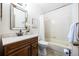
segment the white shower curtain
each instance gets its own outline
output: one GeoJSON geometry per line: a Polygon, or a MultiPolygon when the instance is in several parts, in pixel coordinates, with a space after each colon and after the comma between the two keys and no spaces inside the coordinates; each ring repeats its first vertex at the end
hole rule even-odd
{"type": "MultiPolygon", "coordinates": [[[[39,40],[41,40],[45,41],[45,36],[44,23],[44,16],[42,15],[40,15],[39,20],[39,40]]],[[[43,56],[46,55],[46,48],[44,48],[40,46],[39,51],[40,49],[39,54],[43,56]]]]}

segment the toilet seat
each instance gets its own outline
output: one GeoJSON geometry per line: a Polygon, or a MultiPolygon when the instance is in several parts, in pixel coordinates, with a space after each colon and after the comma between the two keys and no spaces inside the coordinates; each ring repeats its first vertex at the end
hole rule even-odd
{"type": "Polygon", "coordinates": [[[48,42],[44,41],[38,41],[39,46],[44,47],[42,48],[46,48],[48,46],[48,42]]]}

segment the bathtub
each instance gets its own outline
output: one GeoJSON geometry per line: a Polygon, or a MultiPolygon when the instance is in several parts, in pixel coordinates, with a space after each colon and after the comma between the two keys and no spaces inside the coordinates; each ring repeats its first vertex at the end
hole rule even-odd
{"type": "Polygon", "coordinates": [[[60,56],[64,56],[64,49],[67,49],[65,48],[72,50],[71,44],[69,43],[65,40],[59,40],[51,38],[46,38],[47,43],[48,41],[48,46],[46,50],[47,50],[47,55],[51,55],[52,56],[54,55],[57,56],[55,55],[60,56]]]}

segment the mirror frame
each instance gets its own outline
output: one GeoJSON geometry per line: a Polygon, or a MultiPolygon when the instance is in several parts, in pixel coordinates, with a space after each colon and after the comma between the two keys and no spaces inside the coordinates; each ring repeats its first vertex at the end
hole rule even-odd
{"type": "Polygon", "coordinates": [[[15,21],[14,23],[15,20],[14,17],[14,12],[12,12],[13,10],[13,8],[17,8],[17,9],[22,11],[25,12],[25,23],[27,22],[28,16],[28,15],[27,11],[20,7],[16,5],[11,3],[10,6],[10,29],[13,30],[17,30],[21,29],[25,30],[26,28],[26,24],[25,25],[25,27],[21,28],[22,27],[18,27],[18,28],[14,26],[15,21]]]}
{"type": "Polygon", "coordinates": [[[0,3],[0,16],[2,22],[2,3],[0,3]]]}

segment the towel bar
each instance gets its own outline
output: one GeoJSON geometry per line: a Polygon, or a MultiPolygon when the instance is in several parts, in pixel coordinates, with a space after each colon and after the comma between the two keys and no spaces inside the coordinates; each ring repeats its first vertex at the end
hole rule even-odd
{"type": "Polygon", "coordinates": [[[75,43],[72,45],[76,46],[79,46],[79,43],[75,43]]]}

